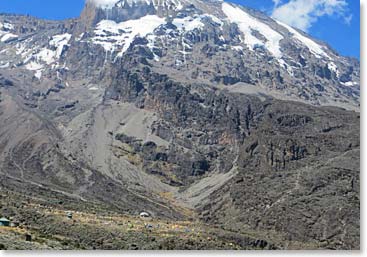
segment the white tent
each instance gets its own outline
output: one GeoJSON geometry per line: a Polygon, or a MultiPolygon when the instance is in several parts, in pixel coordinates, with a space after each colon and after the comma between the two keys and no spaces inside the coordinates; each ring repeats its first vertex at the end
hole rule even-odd
{"type": "Polygon", "coordinates": [[[150,217],[150,214],[146,212],[141,212],[140,215],[141,218],[146,218],[150,217]]]}

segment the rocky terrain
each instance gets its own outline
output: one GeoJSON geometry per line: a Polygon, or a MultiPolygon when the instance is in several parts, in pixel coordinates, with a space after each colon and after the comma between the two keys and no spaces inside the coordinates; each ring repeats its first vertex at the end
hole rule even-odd
{"type": "MultiPolygon", "coordinates": [[[[19,227],[0,227],[0,250],[91,250],[95,249],[110,250],[203,250],[208,249],[225,250],[250,250],[277,249],[276,245],[265,239],[270,237],[263,235],[258,235],[254,230],[243,233],[224,229],[219,226],[206,225],[198,221],[191,220],[179,221],[168,219],[142,219],[136,216],[123,215],[101,205],[86,204],[72,199],[68,199],[61,195],[49,195],[46,201],[8,191],[3,191],[2,200],[2,212],[11,216],[13,220],[19,220],[21,224],[19,227]],[[68,218],[67,214],[71,212],[73,214],[72,218],[68,218]],[[26,235],[31,238],[26,240],[26,235]]],[[[293,242],[293,249],[299,247],[300,243],[293,242]]],[[[311,248],[311,245],[305,247],[311,248]]]]}
{"type": "Polygon", "coordinates": [[[62,21],[46,21],[31,17],[6,14],[0,15],[0,152],[1,198],[0,215],[22,220],[22,230],[0,230],[0,238],[5,249],[94,249],[359,249],[360,229],[360,113],[360,68],[357,60],[339,55],[326,44],[254,10],[215,0],[107,1],[108,5],[89,0],[79,18],[62,21]],[[185,226],[182,231],[147,231],[137,217],[141,211],[150,212],[156,225],[185,226]],[[35,233],[40,241],[23,243],[23,233],[35,233]],[[65,221],[64,211],[79,212],[73,222],[65,221]],[[137,223],[139,230],[128,230],[125,223],[130,219],[137,223]],[[199,236],[191,231],[195,227],[207,232],[199,236]],[[118,242],[111,239],[114,235],[125,239],[118,242]],[[60,224],[69,228],[65,231],[58,230],[60,224]],[[71,244],[77,236],[79,244],[71,244]]]}

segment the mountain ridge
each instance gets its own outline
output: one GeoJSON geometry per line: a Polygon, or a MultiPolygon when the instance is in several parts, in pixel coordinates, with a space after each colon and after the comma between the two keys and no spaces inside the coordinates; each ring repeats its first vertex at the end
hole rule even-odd
{"type": "MultiPolygon", "coordinates": [[[[353,79],[350,75],[349,71],[350,67],[344,71],[340,71],[338,65],[335,63],[337,59],[342,58],[338,61],[343,63],[346,61],[343,57],[335,56],[335,51],[328,49],[326,54],[326,45],[319,45],[313,41],[308,38],[310,37],[305,37],[304,34],[297,31],[289,27],[284,24],[275,23],[272,19],[268,21],[272,21],[271,27],[265,27],[270,26],[265,23],[258,23],[259,25],[255,22],[255,27],[249,27],[244,28],[246,32],[241,31],[241,30],[237,33],[244,33],[248,39],[251,43],[244,42],[247,49],[253,51],[252,48],[256,48],[261,50],[262,47],[274,53],[270,54],[273,55],[280,65],[288,74],[280,75],[280,78],[283,79],[282,77],[290,75],[293,76],[293,72],[294,66],[297,70],[296,71],[298,74],[298,65],[302,64],[295,64],[293,60],[294,58],[298,58],[300,63],[303,63],[304,61],[303,57],[294,56],[294,54],[288,55],[291,53],[284,53],[283,54],[284,50],[280,51],[280,43],[285,40],[286,34],[291,35],[288,40],[295,41],[292,44],[298,43],[297,44],[301,43],[301,49],[307,49],[316,59],[320,59],[324,58],[317,66],[319,67],[311,67],[311,70],[307,72],[313,72],[317,74],[322,78],[326,78],[329,79],[336,75],[338,81],[333,81],[332,84],[338,83],[342,84],[344,87],[335,90],[351,91],[350,90],[356,91],[352,93],[353,97],[358,98],[358,81],[359,77],[358,72],[358,68],[355,72],[357,77],[353,79]],[[254,31],[258,28],[263,28],[266,34],[267,31],[273,31],[274,27],[281,29],[281,34],[278,34],[280,42],[275,41],[275,45],[269,45],[272,40],[272,35],[278,32],[271,32],[265,42],[262,34],[258,34],[259,39],[255,36],[250,36],[248,30],[254,31]],[[346,88],[349,86],[351,88],[346,88]],[[328,66],[326,67],[322,65],[328,66]]],[[[100,33],[100,36],[96,38],[98,44],[103,45],[109,44],[105,50],[108,52],[113,47],[118,49],[123,46],[124,51],[116,54],[121,55],[125,51],[126,51],[129,44],[123,41],[120,43],[108,43],[109,40],[115,41],[116,40],[121,40],[117,37],[113,36],[109,37],[104,33],[100,33]],[[103,37],[106,37],[105,42],[103,37]]],[[[204,25],[201,17],[196,17],[193,22],[184,19],[182,21],[179,19],[173,19],[173,21],[177,20],[179,22],[174,25],[183,26],[190,26],[196,22],[195,26],[199,26],[199,28],[204,25]]],[[[308,93],[302,92],[298,89],[295,91],[299,91],[298,94],[306,94],[305,98],[315,98],[313,99],[303,99],[309,102],[311,101],[315,102],[320,102],[320,98],[316,96],[321,92],[313,92],[312,96],[308,93]]],[[[238,78],[238,75],[229,78],[231,84],[242,80],[246,83],[251,82],[251,80],[238,78]]],[[[165,21],[157,19],[154,19],[158,22],[157,25],[152,27],[151,29],[154,30],[160,26],[164,25],[165,21]]],[[[320,81],[316,82],[309,82],[317,88],[324,88],[319,86],[326,83],[320,81]]],[[[241,47],[242,43],[234,43],[238,45],[232,46],[231,47],[236,50],[241,52],[242,48],[241,47]]],[[[133,20],[136,19],[136,24],[140,24],[139,23],[138,17],[144,17],[143,14],[136,13],[133,20]]],[[[227,18],[225,20],[221,20],[213,15],[208,19],[213,18],[219,23],[226,22],[227,18]]],[[[182,50],[183,54],[182,59],[186,58],[190,53],[186,54],[187,50],[182,50]]],[[[338,103],[329,103],[327,104],[337,105],[339,106],[344,104],[339,101],[338,103]]],[[[156,36],[151,35],[149,40],[157,40],[156,36]]],[[[156,46],[151,42],[147,45],[151,44],[153,47],[161,47],[160,44],[156,46]]],[[[226,4],[218,1],[218,6],[223,6],[226,4]]],[[[115,25],[111,23],[111,26],[118,28],[118,21],[115,25]]],[[[144,32],[150,35],[152,31],[148,31],[144,32]]],[[[181,32],[181,34],[185,35],[189,32],[181,32]]],[[[106,20],[112,20],[115,18],[111,17],[106,20]]],[[[215,7],[220,9],[219,12],[224,7],[215,7]]],[[[295,81],[289,81],[294,84],[298,82],[295,81]]],[[[154,52],[155,58],[159,57],[155,53],[154,52]]],[[[135,35],[133,35],[129,40],[133,39],[135,35]]],[[[255,78],[254,79],[255,74],[254,73],[253,75],[252,82],[255,78]]],[[[96,18],[103,20],[103,15],[101,18],[96,18]]],[[[226,40],[222,44],[226,45],[226,40]]],[[[290,94],[296,94],[298,93],[293,92],[290,94]]],[[[225,5],[230,8],[231,5],[225,5]]],[[[190,42],[187,47],[190,48],[190,42]]],[[[114,9],[122,9],[120,8],[111,8],[114,9]]],[[[107,33],[113,33],[113,29],[112,31],[107,33]]],[[[343,94],[351,94],[346,92],[343,94]]],[[[296,100],[300,100],[298,96],[296,100]]],[[[342,101],[350,101],[346,99],[342,101]]],[[[126,26],[120,23],[123,27],[126,26]]],[[[351,108],[356,109],[356,106],[351,108]]],[[[239,8],[238,11],[242,12],[239,8]]],[[[244,15],[245,11],[241,14],[244,15]]],[[[235,8],[230,10],[236,10],[235,8]]],[[[164,14],[163,17],[167,17],[164,14]]],[[[241,17],[238,14],[237,17],[241,17]]],[[[220,39],[214,39],[219,41],[220,39]]],[[[353,63],[352,59],[350,63],[353,63]]],[[[125,36],[128,35],[129,31],[125,36]]],[[[96,8],[99,10],[104,10],[100,9],[96,8]]],[[[130,23],[128,26],[132,25],[130,23]]],[[[162,38],[161,40],[166,40],[162,38]]],[[[320,60],[315,60],[318,62],[320,60]]],[[[301,74],[299,76],[303,77],[301,74]]],[[[254,19],[258,19],[258,17],[254,19]]],[[[96,24],[98,23],[96,20],[96,24]]],[[[293,98],[292,96],[290,100],[293,98]]],[[[140,8],[137,9],[140,10],[140,8]]],[[[223,37],[223,35],[220,36],[223,37]]]]}

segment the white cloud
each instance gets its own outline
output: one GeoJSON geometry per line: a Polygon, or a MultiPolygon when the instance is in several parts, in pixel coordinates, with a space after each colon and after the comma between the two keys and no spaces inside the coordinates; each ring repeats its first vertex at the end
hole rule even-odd
{"type": "Polygon", "coordinates": [[[344,0],[290,0],[286,3],[282,4],[282,0],[272,0],[275,6],[272,15],[272,17],[289,25],[300,29],[306,32],[321,16],[335,16],[342,17],[346,23],[350,22],[352,18],[347,12],[348,3],[344,0]]]}
{"type": "Polygon", "coordinates": [[[353,18],[353,14],[351,14],[346,16],[345,15],[344,20],[346,24],[350,25],[353,18]]]}
{"type": "Polygon", "coordinates": [[[281,0],[273,0],[271,1],[275,4],[274,5],[275,8],[279,6],[283,1],[281,0]]]}

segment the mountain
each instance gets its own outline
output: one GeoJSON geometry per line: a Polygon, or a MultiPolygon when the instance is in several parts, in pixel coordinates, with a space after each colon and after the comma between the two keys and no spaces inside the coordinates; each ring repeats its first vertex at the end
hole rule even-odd
{"type": "MultiPolygon", "coordinates": [[[[341,56],[326,44],[254,10],[217,0],[88,0],[80,18],[61,21],[48,21],[26,16],[0,14],[0,171],[2,178],[0,191],[44,200],[43,204],[50,205],[55,201],[62,203],[60,208],[88,209],[90,205],[103,207],[115,212],[134,216],[145,210],[158,219],[190,220],[239,234],[254,235],[256,246],[285,249],[359,249],[359,233],[360,65],[357,59],[341,56]]],[[[13,207],[4,204],[2,211],[18,215],[13,207]]]]}

